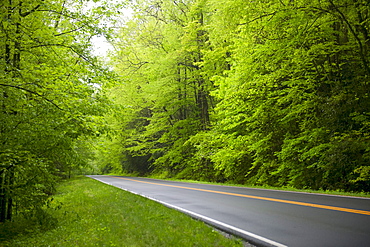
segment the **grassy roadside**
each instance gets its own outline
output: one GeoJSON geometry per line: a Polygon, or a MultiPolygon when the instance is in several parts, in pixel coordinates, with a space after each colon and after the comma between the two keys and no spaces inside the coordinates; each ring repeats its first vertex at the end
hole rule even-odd
{"type": "MultiPolygon", "coordinates": [[[[338,190],[339,191],[321,190],[299,189],[291,187],[283,187],[261,186],[249,185],[229,183],[221,183],[201,181],[181,179],[171,178],[169,178],[160,174],[155,174],[147,177],[149,178],[165,180],[183,182],[185,182],[203,184],[218,185],[227,186],[248,187],[246,188],[264,189],[273,190],[286,191],[321,194],[332,195],[342,196],[359,197],[370,198],[370,193],[368,192],[346,192],[338,190]]],[[[108,174],[106,175],[119,176],[134,176],[136,175],[126,174],[115,174],[111,173],[113,174],[108,174]]]]}
{"type": "Polygon", "coordinates": [[[216,231],[201,222],[194,220],[183,214],[152,201],[85,177],[79,177],[65,182],[59,186],[58,191],[50,205],[46,210],[52,217],[46,215],[39,224],[48,227],[39,227],[32,229],[22,228],[22,232],[13,225],[0,225],[0,246],[35,246],[39,247],[45,246],[175,246],[243,246],[240,240],[226,238],[216,231]]]}
{"type": "MultiPolygon", "coordinates": [[[[229,186],[242,187],[258,189],[275,190],[279,191],[283,191],[300,192],[305,193],[320,194],[338,196],[359,197],[370,198],[370,193],[364,192],[346,192],[338,190],[339,191],[321,190],[299,189],[292,187],[275,187],[266,185],[266,186],[244,185],[242,184],[224,183],[207,182],[191,180],[167,179],[164,179],[162,180],[167,180],[183,182],[196,183],[205,184],[216,185],[229,186]]],[[[152,177],[149,178],[159,179],[163,179],[154,176],[152,177]]]]}

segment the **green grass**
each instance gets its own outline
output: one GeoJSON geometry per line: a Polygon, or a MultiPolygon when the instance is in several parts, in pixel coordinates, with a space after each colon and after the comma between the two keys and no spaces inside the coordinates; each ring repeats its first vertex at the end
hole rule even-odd
{"type": "MultiPolygon", "coordinates": [[[[300,192],[311,193],[323,194],[332,195],[345,196],[370,198],[370,193],[368,192],[346,192],[338,190],[337,191],[323,190],[300,189],[299,189],[292,187],[275,187],[266,185],[264,186],[250,185],[230,183],[221,183],[201,181],[191,180],[182,179],[170,178],[163,176],[160,174],[155,174],[147,177],[149,178],[167,180],[172,181],[185,182],[203,184],[217,185],[230,186],[244,187],[248,188],[265,189],[273,190],[288,191],[300,192]]],[[[110,174],[108,175],[127,176],[132,176],[130,175],[124,174],[126,175],[110,174]]]]}
{"type": "Polygon", "coordinates": [[[0,225],[0,246],[105,246],[238,246],[242,246],[242,242],[237,239],[228,239],[210,227],[179,212],[147,199],[85,177],[79,177],[65,182],[59,186],[58,191],[49,207],[44,210],[49,214],[41,213],[38,218],[34,218],[31,225],[31,220],[22,220],[17,223],[9,223],[0,225]]]}
{"type": "MultiPolygon", "coordinates": [[[[260,189],[274,190],[283,191],[299,192],[308,193],[312,193],[330,195],[344,196],[355,197],[361,197],[370,198],[370,193],[366,192],[346,192],[338,190],[337,191],[323,190],[300,189],[299,189],[292,187],[276,187],[265,185],[266,186],[248,185],[241,184],[227,183],[223,183],[207,182],[191,180],[166,179],[162,180],[167,180],[183,182],[196,183],[202,184],[219,185],[227,186],[242,187],[260,189]]],[[[155,178],[156,180],[156,177],[152,177],[150,178],[155,178]]]]}

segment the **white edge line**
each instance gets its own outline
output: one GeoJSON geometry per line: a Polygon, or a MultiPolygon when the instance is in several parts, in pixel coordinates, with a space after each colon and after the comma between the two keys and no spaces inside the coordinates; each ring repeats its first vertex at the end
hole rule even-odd
{"type": "Polygon", "coordinates": [[[95,177],[89,177],[101,182],[123,190],[142,197],[155,201],[168,207],[179,211],[189,215],[193,217],[203,221],[212,223],[216,226],[220,226],[227,229],[231,230],[232,233],[239,233],[239,234],[248,236],[254,239],[256,239],[269,245],[277,247],[288,247],[285,245],[277,242],[266,238],[247,231],[241,229],[225,223],[216,220],[200,214],[193,212],[177,206],[170,204],[154,198],[128,190],[122,187],[119,187],[101,180],[95,177]]]}

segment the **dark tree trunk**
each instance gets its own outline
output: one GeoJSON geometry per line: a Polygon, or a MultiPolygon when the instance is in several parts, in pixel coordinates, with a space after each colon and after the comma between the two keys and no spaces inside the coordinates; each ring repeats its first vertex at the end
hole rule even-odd
{"type": "Polygon", "coordinates": [[[5,195],[4,178],[4,173],[0,173],[0,222],[5,222],[6,216],[6,202],[5,195]]]}
{"type": "Polygon", "coordinates": [[[12,167],[9,171],[7,191],[7,205],[6,220],[10,221],[12,220],[13,210],[12,188],[14,184],[14,167],[12,167]]]}

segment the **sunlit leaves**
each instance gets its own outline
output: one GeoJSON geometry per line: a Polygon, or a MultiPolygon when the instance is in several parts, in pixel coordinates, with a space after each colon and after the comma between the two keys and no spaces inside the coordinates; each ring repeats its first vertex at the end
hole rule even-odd
{"type": "Polygon", "coordinates": [[[2,160],[0,171],[0,193],[7,194],[0,208],[1,221],[4,220],[4,214],[11,215],[11,205],[17,204],[20,210],[34,208],[41,205],[46,197],[50,195],[56,176],[67,176],[74,170],[86,165],[91,157],[89,140],[107,131],[106,123],[101,117],[110,110],[111,105],[104,93],[105,88],[115,77],[98,59],[91,55],[90,38],[96,35],[109,35],[109,31],[100,26],[103,17],[113,17],[115,10],[103,12],[104,8],[97,6],[90,8],[90,13],[85,13],[87,1],[3,1],[1,16],[0,43],[0,54],[4,59],[0,65],[1,76],[0,81],[0,148],[0,155],[5,154],[12,156],[12,160],[2,160]]]}
{"type": "MultiPolygon", "coordinates": [[[[317,188],[350,188],[353,167],[359,166],[367,155],[354,157],[355,150],[360,153],[368,149],[357,144],[359,136],[354,137],[353,129],[362,128],[367,120],[360,117],[361,124],[354,126],[349,113],[358,107],[365,111],[368,100],[362,101],[364,105],[355,104],[354,95],[363,95],[368,92],[361,85],[366,67],[368,56],[361,47],[365,40],[359,40],[360,34],[350,28],[359,21],[354,13],[357,4],[324,2],[295,2],[291,4],[275,1],[268,4],[262,3],[251,6],[245,2],[245,6],[255,10],[248,16],[244,16],[244,21],[238,29],[239,34],[232,39],[233,44],[232,57],[235,62],[225,78],[215,77],[219,87],[214,93],[222,99],[217,107],[220,117],[218,128],[223,134],[232,131],[233,135],[245,135],[250,137],[249,151],[254,155],[253,167],[247,175],[251,182],[317,188]],[[351,142],[354,146],[344,148],[343,142],[351,142]]],[[[367,143],[367,137],[363,137],[363,143],[367,143]]]]}
{"type": "Polygon", "coordinates": [[[189,1],[137,1],[135,17],[123,27],[116,45],[118,50],[113,59],[116,68],[124,79],[124,84],[116,88],[121,92],[117,99],[122,106],[120,123],[116,123],[122,130],[122,147],[132,155],[151,155],[151,167],[170,175],[215,180],[231,180],[249,183],[320,189],[369,190],[366,165],[369,160],[369,39],[369,4],[365,1],[305,1],[261,1],[253,2],[240,0],[226,1],[209,0],[189,1]]]}

